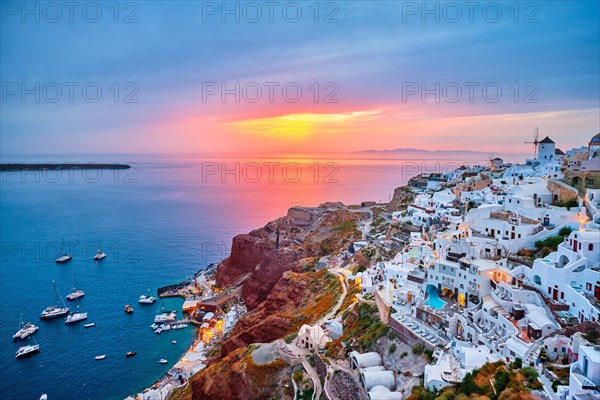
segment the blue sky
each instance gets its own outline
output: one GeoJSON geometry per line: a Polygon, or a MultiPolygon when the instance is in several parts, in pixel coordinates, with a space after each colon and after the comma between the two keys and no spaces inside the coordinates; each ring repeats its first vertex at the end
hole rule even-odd
{"type": "Polygon", "coordinates": [[[438,7],[440,13],[423,15],[422,2],[373,2],[353,1],[319,2],[319,21],[315,23],[314,2],[297,2],[303,14],[297,23],[287,22],[280,9],[296,10],[287,2],[277,2],[272,23],[261,5],[262,16],[256,24],[248,21],[254,15],[242,13],[248,2],[227,2],[227,7],[240,8],[239,23],[232,14],[222,15],[221,2],[178,1],[121,2],[117,24],[111,2],[95,3],[103,14],[98,22],[90,23],[77,8],[71,23],[64,7],[58,22],[52,24],[53,11],[40,2],[28,2],[30,9],[38,8],[39,23],[35,14],[23,14],[22,2],[2,2],[0,73],[2,82],[1,153],[185,152],[308,151],[341,143],[340,151],[400,147],[438,148],[442,145],[477,150],[500,146],[506,151],[517,151],[536,125],[565,148],[581,145],[599,131],[600,11],[597,1],[517,3],[518,17],[513,2],[478,2],[470,22],[466,2],[429,2],[427,7],[438,7]],[[294,104],[277,97],[276,102],[220,101],[218,95],[203,103],[202,92],[204,83],[297,82],[303,89],[302,99],[294,104]],[[478,89],[474,100],[423,102],[419,94],[403,99],[402,90],[408,81],[431,87],[438,83],[495,83],[504,91],[495,104],[482,98],[478,89]],[[49,102],[42,89],[50,83],[78,82],[71,103],[65,89],[57,103],[49,102]],[[314,83],[335,83],[337,104],[315,101],[309,87],[314,83]],[[79,88],[92,81],[102,89],[102,97],[96,104],[85,101],[79,88]],[[281,117],[302,115],[300,129],[278,126],[281,117]],[[39,83],[41,102],[36,103],[32,94],[21,98],[21,87],[32,88],[39,83]],[[127,82],[135,83],[137,103],[123,103],[123,96],[133,91],[124,87],[127,82]],[[455,23],[449,22],[452,16],[456,4],[464,15],[455,23]],[[517,81],[520,95],[515,103],[512,86],[517,81]],[[115,81],[119,87],[119,103],[113,101],[115,81]],[[122,22],[132,12],[137,23],[122,22]],[[492,23],[498,5],[503,15],[492,23]],[[528,93],[537,103],[523,102],[528,93]],[[360,143],[365,134],[371,135],[369,143],[360,143]],[[326,14],[338,22],[324,23],[326,14]]]}

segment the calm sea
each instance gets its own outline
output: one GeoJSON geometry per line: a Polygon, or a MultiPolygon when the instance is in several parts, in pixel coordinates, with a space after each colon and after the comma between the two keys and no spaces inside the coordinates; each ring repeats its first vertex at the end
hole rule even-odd
{"type": "Polygon", "coordinates": [[[3,399],[38,399],[43,391],[52,399],[122,399],[151,385],[160,378],[189,346],[195,337],[194,328],[155,335],[150,327],[159,308],[180,310],[182,299],[172,299],[149,306],[137,305],[137,298],[151,289],[185,280],[202,268],[227,256],[233,236],[262,226],[269,221],[285,214],[290,205],[315,206],[326,201],[341,201],[352,204],[365,200],[388,201],[395,187],[402,185],[422,168],[432,171],[447,169],[465,162],[486,162],[479,157],[471,155],[426,161],[420,157],[368,156],[354,154],[342,156],[221,157],[157,155],[71,155],[2,157],[2,162],[111,162],[134,163],[135,168],[125,171],[83,171],[2,173],[0,191],[1,250],[0,279],[0,390],[3,399]],[[67,295],[74,282],[87,295],[78,303],[97,327],[84,329],[83,325],[65,326],[64,320],[40,321],[38,316],[44,308],[55,303],[54,280],[62,298],[67,295]],[[24,322],[31,321],[41,327],[34,337],[42,352],[27,359],[16,360],[14,356],[20,344],[11,339],[17,328],[22,314],[24,322]],[[72,262],[62,265],[54,264],[62,247],[73,255],[72,262]],[[92,259],[99,245],[109,256],[96,264],[92,259]],[[135,310],[132,316],[125,314],[122,307],[131,302],[135,310]],[[138,353],[136,357],[125,358],[125,353],[132,350],[138,353]],[[106,353],[106,360],[96,361],[94,356],[106,353]],[[157,363],[162,357],[170,362],[166,365],[157,363]]]}

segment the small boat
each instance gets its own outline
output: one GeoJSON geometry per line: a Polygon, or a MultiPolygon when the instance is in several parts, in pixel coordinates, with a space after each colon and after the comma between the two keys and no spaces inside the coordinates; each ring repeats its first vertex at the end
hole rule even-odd
{"type": "Polygon", "coordinates": [[[13,335],[13,340],[22,340],[28,337],[36,332],[39,328],[39,327],[31,323],[28,323],[24,325],[23,324],[22,328],[13,335]]]}
{"type": "Polygon", "coordinates": [[[65,253],[57,259],[56,258],[56,263],[59,264],[68,262],[72,260],[72,256],[65,253]]]}
{"type": "Polygon", "coordinates": [[[73,292],[66,296],[66,299],[69,300],[69,301],[78,299],[84,296],[85,296],[85,292],[81,290],[77,290],[73,292]]]}
{"type": "Polygon", "coordinates": [[[106,358],[106,355],[99,355],[94,357],[96,358],[94,359],[98,360],[102,360],[106,358]]]}
{"type": "Polygon", "coordinates": [[[99,248],[96,255],[94,257],[94,261],[98,261],[104,259],[107,255],[107,254],[103,252],[101,248],[99,248]]]}
{"type": "Polygon", "coordinates": [[[141,295],[138,300],[138,303],[141,304],[152,304],[156,302],[156,298],[152,296],[146,295],[141,295]]]}
{"type": "Polygon", "coordinates": [[[21,358],[32,355],[39,352],[40,351],[40,347],[39,343],[34,345],[30,345],[24,346],[19,348],[16,354],[15,358],[21,358]]]}
{"type": "Polygon", "coordinates": [[[62,255],[58,258],[57,257],[56,262],[57,264],[64,263],[68,262],[72,260],[72,256],[70,255],[66,252],[64,252],[64,240],[61,244],[61,248],[60,250],[62,255]]]}
{"type": "Polygon", "coordinates": [[[137,353],[134,351],[131,351],[127,352],[125,356],[128,357],[132,357],[136,355],[137,353]]]}
{"type": "Polygon", "coordinates": [[[92,323],[88,323],[84,324],[84,328],[90,328],[95,326],[96,325],[93,321],[92,323]]]}
{"type": "Polygon", "coordinates": [[[45,394],[43,392],[39,400],[48,400],[48,396],[45,394]]]}
{"type": "Polygon", "coordinates": [[[76,283],[75,276],[74,274],[73,282],[72,291],[70,294],[66,296],[66,299],[69,301],[78,299],[84,296],[85,296],[85,292],[81,290],[77,290],[76,287],[76,283]]]}
{"type": "Polygon", "coordinates": [[[125,312],[130,314],[133,313],[133,308],[130,306],[132,305],[126,304],[124,308],[125,312]]]}
{"type": "Polygon", "coordinates": [[[172,343],[175,344],[178,342],[175,340],[173,340],[172,343]]]}
{"type": "Polygon", "coordinates": [[[167,364],[169,362],[165,359],[161,359],[160,358],[159,363],[163,364],[167,364]]]}

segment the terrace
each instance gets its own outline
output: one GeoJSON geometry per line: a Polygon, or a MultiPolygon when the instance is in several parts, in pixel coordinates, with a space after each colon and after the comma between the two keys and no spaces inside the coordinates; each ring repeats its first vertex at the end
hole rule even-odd
{"type": "Polygon", "coordinates": [[[444,333],[442,329],[429,327],[424,323],[406,314],[398,316],[398,313],[393,313],[391,318],[406,329],[407,329],[416,337],[430,346],[428,347],[443,346],[448,345],[449,339],[444,333]]]}

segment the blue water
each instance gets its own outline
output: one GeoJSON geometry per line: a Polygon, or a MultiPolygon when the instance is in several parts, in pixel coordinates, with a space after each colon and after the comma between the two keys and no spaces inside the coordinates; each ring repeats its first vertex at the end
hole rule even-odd
{"type": "MultiPolygon", "coordinates": [[[[194,328],[155,335],[149,327],[159,305],[139,306],[136,299],[147,290],[184,280],[211,262],[216,262],[227,256],[233,236],[262,226],[269,221],[284,214],[291,205],[315,205],[331,200],[355,203],[365,200],[387,201],[394,187],[404,184],[408,178],[402,160],[347,158],[335,161],[338,168],[333,182],[324,180],[325,169],[315,180],[313,159],[281,158],[281,163],[292,160],[302,165],[303,177],[299,182],[291,183],[277,175],[273,181],[251,182],[233,177],[202,179],[207,159],[199,156],[126,155],[110,156],[42,156],[3,157],[1,162],[136,162],[137,169],[125,172],[103,171],[97,180],[94,172],[56,175],[52,173],[0,174],[0,220],[1,234],[0,275],[0,390],[2,399],[38,399],[43,391],[52,399],[122,399],[151,385],[160,378],[191,344],[195,336],[194,328]],[[67,295],[75,276],[78,287],[87,293],[80,304],[97,327],[84,329],[82,325],[66,327],[62,320],[40,321],[38,316],[44,308],[55,303],[52,281],[56,281],[61,297],[67,295]],[[42,327],[34,338],[41,346],[41,353],[27,359],[15,360],[14,355],[20,344],[10,339],[17,329],[22,311],[25,319],[42,327]],[[74,260],[64,265],[54,264],[62,243],[73,254],[74,260]],[[99,243],[109,256],[97,264],[91,261],[99,243]],[[136,310],[133,315],[124,314],[122,307],[131,302],[136,310]],[[132,349],[138,352],[136,357],[125,359],[124,354],[132,349]],[[102,362],[93,358],[100,354],[108,355],[102,362]],[[167,365],[158,364],[160,357],[170,361],[167,365]]],[[[183,299],[168,299],[162,306],[166,309],[180,309],[183,299]]],[[[228,166],[249,161],[228,158],[228,166]]]]}
{"type": "Polygon", "coordinates": [[[424,304],[425,304],[432,307],[436,309],[441,309],[445,306],[446,302],[438,298],[438,290],[432,285],[428,285],[427,289],[427,293],[428,297],[424,302],[424,304]]]}

